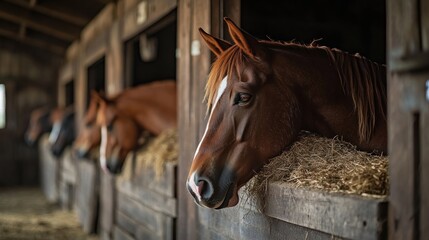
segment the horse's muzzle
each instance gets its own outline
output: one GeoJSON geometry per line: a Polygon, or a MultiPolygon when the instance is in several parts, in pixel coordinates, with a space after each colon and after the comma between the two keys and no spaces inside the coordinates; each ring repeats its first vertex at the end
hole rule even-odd
{"type": "Polygon", "coordinates": [[[25,141],[28,146],[34,146],[35,142],[34,140],[27,137],[25,137],[25,141]]]}
{"type": "Polygon", "coordinates": [[[78,148],[80,149],[75,149],[75,154],[78,158],[82,159],[90,157],[89,156],[89,151],[86,149],[78,148]]]}
{"type": "Polygon", "coordinates": [[[194,198],[195,202],[200,205],[210,208],[219,209],[224,208],[229,206],[230,199],[235,195],[236,188],[233,180],[235,175],[229,171],[225,172],[219,177],[217,181],[214,181],[210,178],[206,176],[202,176],[195,172],[191,174],[187,182],[187,188],[190,193],[194,198]]]}
{"type": "Polygon", "coordinates": [[[118,158],[112,158],[108,160],[106,166],[108,170],[111,174],[118,174],[122,172],[122,167],[124,162],[119,160],[118,158]]]}

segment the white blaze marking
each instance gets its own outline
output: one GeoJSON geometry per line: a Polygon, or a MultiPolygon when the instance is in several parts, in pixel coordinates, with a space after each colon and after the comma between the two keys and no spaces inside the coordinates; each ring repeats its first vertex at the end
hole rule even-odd
{"type": "Polygon", "coordinates": [[[53,126],[53,127],[50,133],[48,140],[50,144],[54,144],[57,140],[58,137],[61,129],[61,122],[56,122],[53,126]]]}
{"type": "Polygon", "coordinates": [[[108,172],[107,165],[106,157],[107,141],[107,129],[104,125],[102,128],[101,126],[101,135],[100,152],[100,164],[102,168],[105,172],[108,172]]]}
{"type": "Polygon", "coordinates": [[[226,89],[227,85],[227,75],[222,81],[219,86],[216,97],[213,104],[213,107],[208,120],[205,131],[201,140],[196,150],[194,156],[194,160],[198,153],[201,145],[206,136],[210,123],[213,113],[220,98],[226,89]]]}
{"type": "MultiPolygon", "coordinates": [[[[209,117],[204,134],[196,150],[194,156],[194,160],[197,155],[200,149],[201,145],[205,138],[208,130],[213,113],[216,108],[218,102],[221,97],[225,91],[227,86],[227,75],[221,82],[218,88],[216,96],[212,104],[213,104],[212,110],[209,117]]],[[[198,201],[201,201],[201,196],[200,196],[198,187],[196,184],[194,179],[196,172],[193,172],[189,179],[188,179],[187,183],[190,187],[193,192],[194,192],[198,199],[198,201]]]]}

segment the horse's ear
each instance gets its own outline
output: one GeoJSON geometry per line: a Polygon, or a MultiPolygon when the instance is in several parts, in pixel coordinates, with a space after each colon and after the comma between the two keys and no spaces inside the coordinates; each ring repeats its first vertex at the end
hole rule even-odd
{"type": "Polygon", "coordinates": [[[210,50],[218,57],[225,51],[230,47],[232,46],[230,43],[220,39],[216,38],[213,36],[207,33],[201,28],[199,28],[199,30],[200,34],[210,50]]]}
{"type": "Polygon", "coordinates": [[[238,27],[230,18],[226,17],[225,16],[224,21],[227,23],[230,35],[232,38],[235,44],[241,49],[248,55],[252,57],[256,57],[257,48],[258,44],[258,40],[256,39],[248,33],[238,27]]]}

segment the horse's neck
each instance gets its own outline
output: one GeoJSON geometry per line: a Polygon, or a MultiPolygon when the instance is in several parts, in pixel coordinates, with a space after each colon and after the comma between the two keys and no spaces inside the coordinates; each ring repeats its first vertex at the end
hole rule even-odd
{"type": "Polygon", "coordinates": [[[119,110],[130,117],[142,128],[148,130],[154,134],[158,134],[166,128],[171,128],[176,121],[176,116],[175,107],[176,103],[175,86],[170,83],[171,87],[164,88],[155,86],[147,88],[142,88],[130,89],[128,93],[121,96],[116,100],[116,105],[119,110]]]}
{"type": "MultiPolygon", "coordinates": [[[[364,144],[360,141],[359,130],[359,122],[358,115],[355,111],[356,107],[352,98],[351,94],[346,93],[341,78],[341,74],[338,70],[334,59],[329,54],[329,50],[322,48],[303,48],[295,47],[281,51],[280,57],[285,59],[274,64],[284,64],[276,68],[282,70],[283,81],[294,88],[294,92],[297,92],[303,117],[303,129],[319,133],[324,136],[331,137],[338,135],[343,136],[345,140],[349,141],[354,144],[363,149],[368,149],[372,147],[364,144]]],[[[381,120],[377,120],[376,124],[382,128],[381,133],[376,134],[382,135],[385,127],[381,120]]],[[[378,119],[382,118],[379,112],[376,112],[378,119]]],[[[355,74],[352,69],[350,75],[355,74]]],[[[351,61],[353,59],[346,59],[351,61]]]]}

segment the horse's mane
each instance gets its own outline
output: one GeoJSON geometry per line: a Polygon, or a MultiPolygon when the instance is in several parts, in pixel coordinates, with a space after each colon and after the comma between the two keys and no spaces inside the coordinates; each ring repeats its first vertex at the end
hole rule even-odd
{"type": "Polygon", "coordinates": [[[358,114],[359,132],[360,141],[368,141],[371,137],[373,131],[375,127],[377,112],[380,113],[383,118],[386,119],[386,103],[387,99],[386,94],[386,83],[385,66],[373,62],[358,54],[352,55],[337,49],[330,49],[325,47],[326,52],[329,54],[337,69],[339,77],[341,81],[344,93],[351,96],[354,104],[355,110],[358,114]]]}
{"type": "MultiPolygon", "coordinates": [[[[317,46],[314,41],[309,45],[304,45],[296,43],[291,43],[271,41],[258,41],[262,44],[270,48],[282,48],[286,47],[312,49],[321,49],[325,51],[332,62],[333,62],[338,74],[344,93],[352,98],[355,110],[358,116],[359,135],[360,141],[368,141],[372,135],[376,122],[377,112],[381,113],[381,116],[386,120],[386,80],[384,72],[385,67],[369,60],[357,54],[353,55],[343,51],[322,46],[317,46]]],[[[210,111],[210,107],[216,95],[218,86],[225,76],[230,76],[233,70],[239,75],[239,67],[249,59],[237,45],[233,45],[228,49],[213,63],[206,86],[205,98],[208,105],[208,111],[210,111]]]]}

